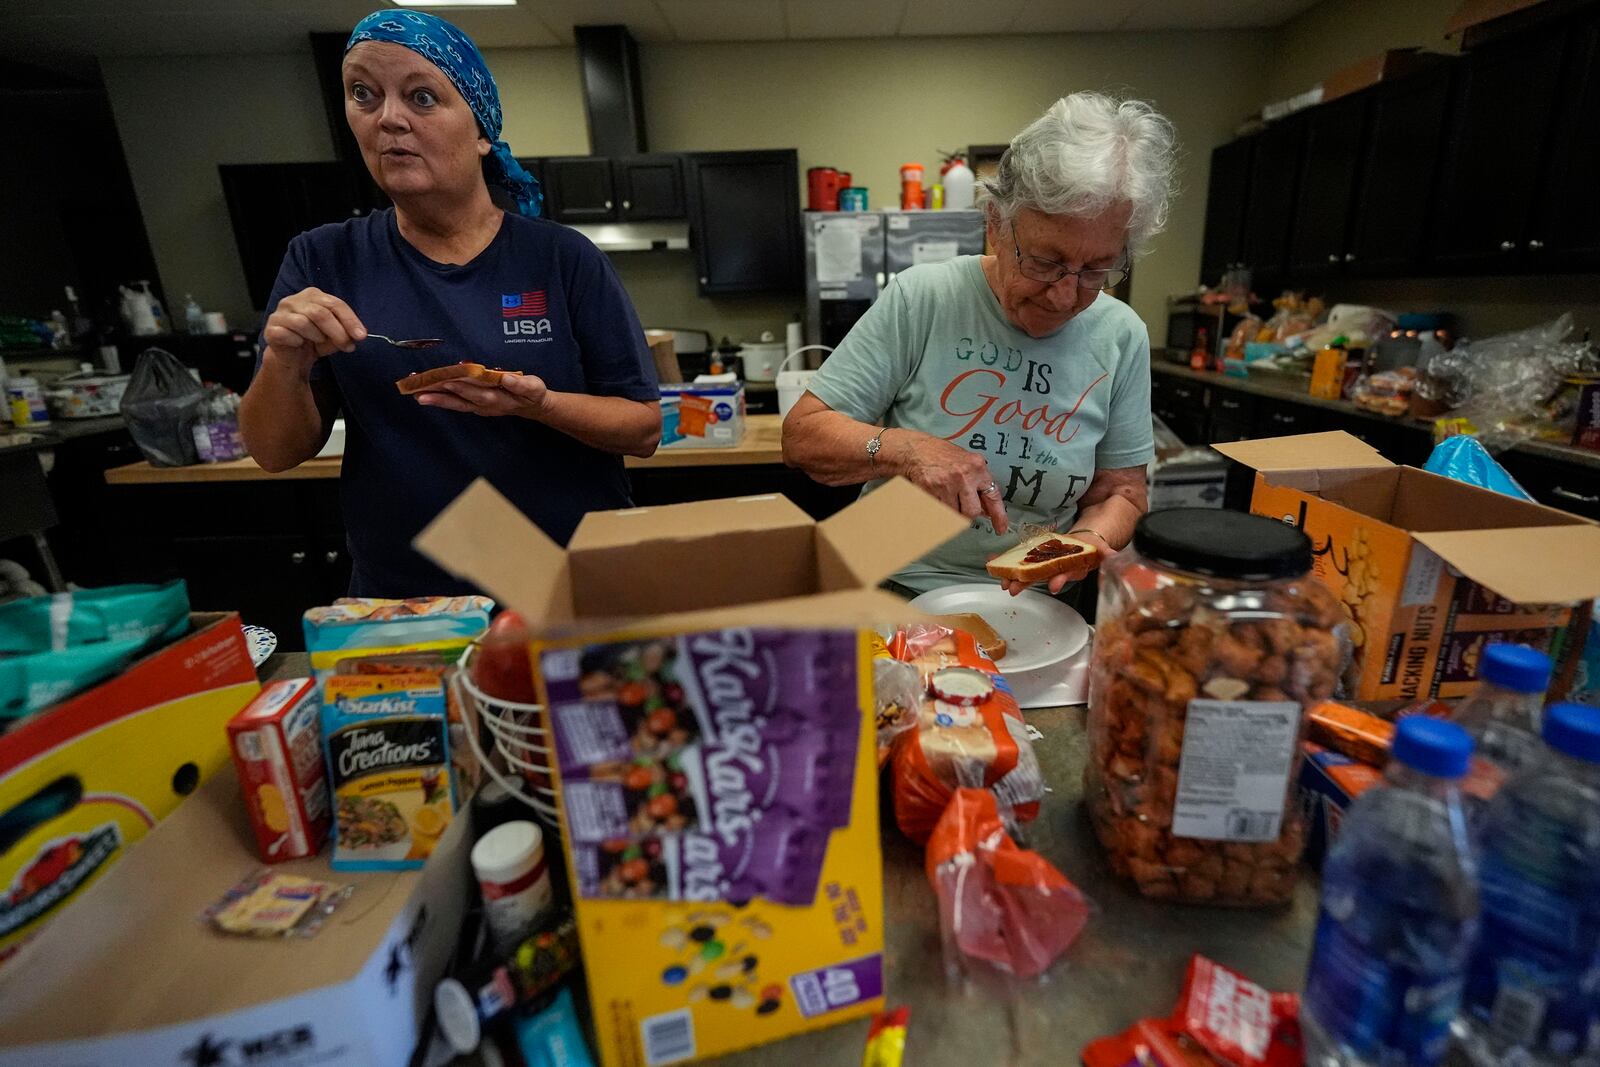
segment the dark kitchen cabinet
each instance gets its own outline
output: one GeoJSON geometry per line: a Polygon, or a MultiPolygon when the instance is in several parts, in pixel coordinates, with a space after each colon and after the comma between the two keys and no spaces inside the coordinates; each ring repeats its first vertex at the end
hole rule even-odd
{"type": "Polygon", "coordinates": [[[264,310],[290,239],[320,224],[343,221],[385,206],[389,203],[359,164],[332,163],[226,164],[217,167],[251,299],[256,308],[264,310]]]}
{"type": "Polygon", "coordinates": [[[1431,69],[1375,90],[1370,101],[1365,146],[1361,159],[1350,244],[1351,272],[1366,276],[1398,275],[1416,271],[1422,259],[1437,172],[1438,157],[1449,94],[1449,64],[1441,63],[1431,69]]]}
{"type": "MultiPolygon", "coordinates": [[[[1448,138],[1442,162],[1440,191],[1433,218],[1430,263],[1437,269],[1449,272],[1511,273],[1524,266],[1532,212],[1545,162],[1548,135],[1560,85],[1565,36],[1557,27],[1514,36],[1486,45],[1455,64],[1448,138]]],[[[1600,120],[1591,113],[1590,124],[1600,120]]]]}
{"type": "Polygon", "coordinates": [[[761,291],[795,291],[801,288],[801,247],[797,152],[788,150],[694,153],[684,156],[691,237],[699,273],[699,291],[705,295],[761,291]]]}
{"type": "Polygon", "coordinates": [[[1340,273],[1356,259],[1350,243],[1352,211],[1370,96],[1363,93],[1314,109],[1307,114],[1299,193],[1296,198],[1290,239],[1289,274],[1294,279],[1324,277],[1340,273]]]}
{"type": "Polygon", "coordinates": [[[1592,9],[1567,37],[1567,52],[1551,144],[1552,151],[1541,196],[1536,197],[1534,221],[1526,243],[1526,259],[1533,270],[1600,271],[1600,196],[1596,196],[1596,183],[1600,176],[1600,9],[1592,9]]]}
{"type": "Polygon", "coordinates": [[[597,157],[550,157],[543,161],[546,215],[558,222],[573,223],[612,221],[616,216],[611,159],[597,157]]]}
{"type": "Polygon", "coordinates": [[[1250,170],[1248,203],[1243,236],[1242,261],[1253,270],[1254,285],[1258,292],[1268,292],[1287,279],[1289,238],[1302,159],[1306,126],[1302,117],[1295,116],[1271,127],[1256,137],[1250,170]]]}
{"type": "Polygon", "coordinates": [[[657,154],[613,159],[612,164],[615,197],[618,207],[618,217],[625,221],[668,220],[685,218],[685,198],[681,159],[675,155],[657,154]]]}
{"type": "Polygon", "coordinates": [[[1206,205],[1206,219],[1202,251],[1200,283],[1215,286],[1229,266],[1241,260],[1243,236],[1254,138],[1242,138],[1213,149],[1206,205]]]}

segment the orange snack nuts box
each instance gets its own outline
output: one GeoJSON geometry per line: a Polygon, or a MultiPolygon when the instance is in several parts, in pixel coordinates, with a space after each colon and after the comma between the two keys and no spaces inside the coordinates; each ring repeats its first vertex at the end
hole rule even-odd
{"type": "Polygon", "coordinates": [[[1354,659],[1346,680],[1348,695],[1356,701],[1466,696],[1476,687],[1478,659],[1485,643],[1510,641],[1553,652],[1578,607],[1600,595],[1600,527],[1577,516],[1388,461],[1369,445],[1343,431],[1213,445],[1218,451],[1256,471],[1250,511],[1301,527],[1313,540],[1315,576],[1337,594],[1350,617],[1354,659]]]}

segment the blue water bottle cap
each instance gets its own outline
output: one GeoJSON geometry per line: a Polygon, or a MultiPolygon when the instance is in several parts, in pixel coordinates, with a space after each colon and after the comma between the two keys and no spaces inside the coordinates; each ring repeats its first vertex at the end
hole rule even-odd
{"type": "Polygon", "coordinates": [[[1473,746],[1470,734],[1453,723],[1420,715],[1403,717],[1398,724],[1392,747],[1392,757],[1408,767],[1428,775],[1444,778],[1459,778],[1467,771],[1473,746]]]}
{"type": "Polygon", "coordinates": [[[1553,663],[1543,652],[1521,645],[1502,643],[1488,644],[1484,649],[1479,670],[1480,677],[1504,688],[1523,693],[1542,693],[1548,688],[1553,663]]]}
{"type": "Polygon", "coordinates": [[[1600,763],[1600,709],[1575,703],[1559,703],[1545,709],[1542,733],[1544,740],[1553,748],[1571,757],[1591,763],[1600,763]]]}

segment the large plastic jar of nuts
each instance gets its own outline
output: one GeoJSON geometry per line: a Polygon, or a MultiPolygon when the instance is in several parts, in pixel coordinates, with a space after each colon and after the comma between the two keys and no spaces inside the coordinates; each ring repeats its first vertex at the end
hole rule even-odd
{"type": "Polygon", "coordinates": [[[1312,546],[1303,531],[1268,518],[1212,509],[1186,508],[1148,513],[1136,527],[1132,546],[1102,566],[1089,705],[1090,758],[1085,770],[1085,797],[1093,823],[1114,870],[1152,898],[1212,904],[1270,906],[1291,900],[1305,839],[1304,820],[1291,794],[1299,768],[1305,708],[1333,695],[1348,649],[1344,615],[1335,596],[1311,576],[1312,546]]]}

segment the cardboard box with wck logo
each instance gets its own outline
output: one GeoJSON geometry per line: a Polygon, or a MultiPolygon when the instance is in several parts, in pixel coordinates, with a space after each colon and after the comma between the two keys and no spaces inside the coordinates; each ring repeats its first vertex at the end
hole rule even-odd
{"type": "Polygon", "coordinates": [[[226,766],[148,835],[117,867],[87,890],[63,918],[44,929],[0,974],[0,1067],[228,1067],[267,1063],[289,1067],[401,1067],[408,1062],[457,939],[466,903],[475,896],[466,857],[471,843],[466,818],[453,821],[423,871],[331,873],[325,855],[278,864],[275,871],[355,885],[354,893],[313,938],[274,941],[222,935],[200,921],[201,912],[259,863],[237,776],[226,766]]]}
{"type": "Polygon", "coordinates": [[[1600,526],[1577,516],[1388,461],[1367,444],[1342,431],[1212,445],[1217,451],[1257,471],[1250,510],[1301,527],[1313,540],[1315,575],[1339,595],[1352,619],[1353,661],[1345,695],[1358,701],[1464,697],[1476,687],[1478,661],[1485,643],[1520,643],[1551,652],[1560,667],[1550,693],[1558,697],[1570,681],[1572,623],[1587,617],[1590,601],[1600,595],[1600,526]]]}
{"type": "Polygon", "coordinates": [[[417,539],[421,551],[523,615],[536,630],[535,661],[550,734],[562,829],[600,1061],[606,1067],[671,1064],[726,1053],[881,1010],[885,989],[882,873],[869,627],[907,617],[906,604],[874,587],[900,566],[965,529],[966,520],[908,483],[896,480],[819,524],[783,497],[767,496],[588,514],[563,551],[484,482],[471,487],[417,539]]]}

